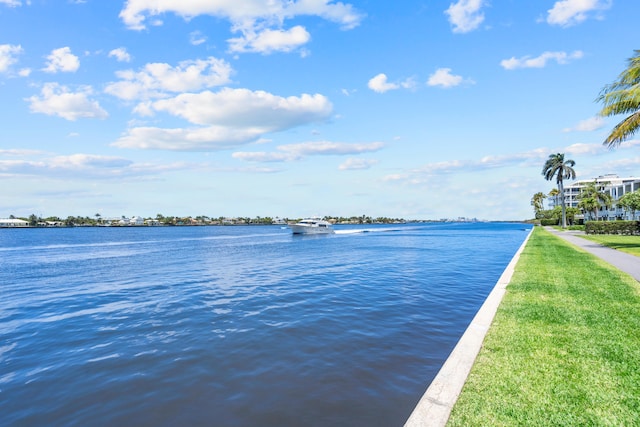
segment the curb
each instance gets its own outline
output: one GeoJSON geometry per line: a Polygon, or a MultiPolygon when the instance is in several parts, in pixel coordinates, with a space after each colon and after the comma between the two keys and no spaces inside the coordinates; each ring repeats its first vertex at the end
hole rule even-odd
{"type": "Polygon", "coordinates": [[[404,427],[441,427],[446,425],[452,409],[464,385],[482,345],[485,336],[491,324],[513,274],[517,262],[533,231],[533,227],[507,266],[489,295],[426,391],[411,414],[404,427]]]}

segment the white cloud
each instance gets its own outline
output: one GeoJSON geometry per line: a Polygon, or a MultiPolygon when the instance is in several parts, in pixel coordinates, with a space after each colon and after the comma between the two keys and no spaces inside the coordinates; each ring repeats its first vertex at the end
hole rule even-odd
{"type": "Polygon", "coordinates": [[[371,168],[371,167],[379,162],[373,159],[349,158],[337,168],[340,170],[362,170],[371,168]]]}
{"type": "Polygon", "coordinates": [[[52,51],[50,55],[46,56],[48,61],[43,71],[50,73],[65,72],[74,72],[78,70],[80,66],[79,58],[71,53],[71,49],[68,47],[63,47],[52,51]]]}
{"type": "Polygon", "coordinates": [[[610,8],[612,4],[612,0],[560,0],[555,3],[552,9],[548,10],[547,21],[550,25],[556,25],[566,27],[578,24],[584,21],[588,18],[590,13],[603,11],[610,8]]]}
{"type": "MultiPolygon", "coordinates": [[[[235,158],[247,161],[258,162],[285,162],[299,160],[306,156],[329,155],[351,155],[378,151],[384,147],[384,143],[378,142],[357,144],[325,141],[316,141],[292,144],[278,146],[276,152],[237,152],[232,155],[235,158]]],[[[352,159],[351,163],[347,160],[347,164],[355,168],[357,161],[352,159]]],[[[359,162],[360,166],[365,166],[367,162],[359,162]]],[[[377,161],[370,160],[369,166],[377,161]]]]}
{"type": "Polygon", "coordinates": [[[40,97],[34,95],[26,100],[30,103],[30,109],[32,112],[58,116],[71,121],[74,121],[80,118],[106,118],[108,115],[106,111],[102,109],[97,101],[94,101],[89,98],[92,93],[91,87],[82,87],[76,92],[71,92],[67,87],[54,83],[47,83],[42,88],[40,97]]]}
{"type": "Polygon", "coordinates": [[[124,47],[122,47],[111,50],[108,55],[110,57],[114,57],[120,62],[130,62],[131,60],[131,56],[124,47]]]}
{"type": "Polygon", "coordinates": [[[218,92],[185,93],[170,99],[159,100],[145,106],[151,111],[161,111],[182,118],[193,124],[203,126],[199,128],[167,129],[151,127],[138,127],[132,129],[112,145],[120,147],[135,148],[200,151],[220,150],[238,146],[259,140],[265,133],[282,131],[295,127],[325,120],[329,117],[332,111],[332,106],[328,99],[320,94],[312,95],[304,94],[298,97],[279,97],[263,91],[252,91],[245,89],[231,89],[225,88],[218,92]]]}
{"type": "Polygon", "coordinates": [[[62,156],[57,156],[50,159],[49,164],[53,167],[64,167],[83,168],[90,167],[113,168],[117,168],[127,166],[133,163],[132,161],[118,157],[84,154],[72,154],[74,155],[62,156]]]}
{"type": "Polygon", "coordinates": [[[182,117],[192,123],[202,125],[222,125],[232,127],[249,127],[266,132],[283,130],[303,124],[321,121],[328,118],[332,110],[332,105],[325,96],[317,94],[313,95],[305,94],[299,96],[281,97],[262,91],[251,91],[247,89],[235,89],[225,88],[217,92],[206,91],[199,93],[184,93],[170,99],[155,101],[152,105],[155,111],[163,111],[176,116],[182,117]]]}
{"type": "Polygon", "coordinates": [[[595,116],[585,120],[580,121],[576,126],[569,128],[562,129],[564,132],[581,131],[589,132],[594,131],[600,129],[604,126],[605,122],[603,118],[599,116],[595,116]]]}
{"type": "Polygon", "coordinates": [[[304,27],[300,26],[296,26],[288,30],[274,29],[276,30],[267,29],[258,33],[246,32],[242,37],[234,38],[228,40],[231,52],[250,52],[268,54],[274,52],[290,52],[307,43],[311,37],[304,27]]]}
{"type": "Polygon", "coordinates": [[[231,157],[241,160],[251,162],[265,163],[274,162],[286,162],[300,159],[294,153],[276,152],[234,152],[231,157]]]}
{"type": "Polygon", "coordinates": [[[21,6],[22,4],[20,0],[0,0],[0,4],[4,4],[8,6],[9,7],[14,7],[21,6]]]}
{"type": "Polygon", "coordinates": [[[169,129],[153,127],[139,127],[133,128],[111,145],[122,148],[166,150],[177,151],[214,151],[228,149],[257,140],[262,134],[261,130],[249,128],[238,128],[219,126],[211,126],[198,128],[179,128],[169,129]]]}
{"type": "Polygon", "coordinates": [[[439,86],[444,88],[448,88],[453,87],[460,85],[464,81],[463,77],[456,75],[451,74],[451,68],[440,68],[433,73],[429,78],[426,85],[433,86],[439,86]]]}
{"type": "Polygon", "coordinates": [[[364,143],[356,144],[325,141],[319,141],[315,142],[309,142],[279,146],[278,149],[286,152],[295,153],[301,155],[347,155],[378,151],[384,147],[383,142],[364,143]]]}
{"type": "Polygon", "coordinates": [[[575,51],[569,54],[565,52],[545,52],[537,57],[523,56],[525,57],[517,58],[513,57],[509,59],[502,60],[500,64],[504,69],[511,70],[523,68],[542,68],[546,66],[549,61],[554,60],[559,64],[566,64],[575,59],[579,59],[583,57],[583,51],[575,51]]]}
{"type": "Polygon", "coordinates": [[[140,71],[127,70],[115,73],[122,80],[107,85],[105,92],[122,99],[129,100],[141,100],[164,97],[171,93],[191,91],[223,85],[229,83],[232,68],[226,61],[210,57],[205,60],[195,60],[183,61],[174,67],[165,63],[149,63],[140,71]]]}
{"type": "MultiPolygon", "coordinates": [[[[368,83],[368,87],[372,90],[379,93],[383,93],[392,90],[401,89],[399,88],[410,89],[415,87],[415,82],[410,78],[404,80],[398,83],[392,83],[388,82],[388,79],[385,73],[381,73],[370,79],[368,83]]],[[[343,89],[343,93],[347,95],[350,94],[343,89]]]]}
{"type": "Polygon", "coordinates": [[[383,93],[388,91],[398,89],[399,85],[394,83],[390,83],[387,81],[387,77],[385,73],[381,73],[370,79],[368,83],[368,87],[372,90],[379,93],[383,93]]]}
{"type": "Polygon", "coordinates": [[[75,180],[84,178],[95,179],[104,179],[125,178],[135,176],[151,176],[166,172],[206,167],[206,165],[188,164],[181,162],[177,162],[166,164],[138,163],[119,157],[88,154],[78,154],[54,156],[39,156],[40,153],[35,152],[30,155],[31,159],[17,160],[0,160],[0,173],[6,176],[41,176],[48,179],[61,178],[71,178],[75,180]]]}
{"type": "Polygon", "coordinates": [[[390,182],[399,182],[414,185],[429,183],[433,177],[441,177],[445,175],[468,173],[517,166],[529,166],[543,164],[546,158],[552,152],[547,149],[536,149],[530,151],[505,155],[491,155],[485,156],[477,160],[456,160],[430,163],[418,168],[413,169],[393,174],[388,175],[382,180],[390,182]]]}
{"type": "Polygon", "coordinates": [[[189,34],[190,42],[192,45],[197,46],[206,42],[207,38],[199,31],[194,31],[189,34]]]}
{"type": "Polygon", "coordinates": [[[17,61],[17,55],[23,53],[23,48],[19,45],[2,44],[0,47],[0,73],[3,73],[9,71],[11,65],[15,64],[17,61]]]}
{"type": "Polygon", "coordinates": [[[232,50],[267,53],[279,50],[289,51],[309,40],[308,34],[304,28],[298,26],[288,30],[282,30],[283,21],[300,16],[315,16],[340,24],[343,29],[351,29],[359,25],[364,16],[352,7],[352,5],[340,2],[335,3],[331,0],[272,0],[268,1],[260,0],[228,1],[209,2],[198,0],[184,0],[177,2],[158,0],[128,0],[119,16],[130,29],[141,30],[146,28],[146,20],[167,13],[173,13],[187,19],[204,15],[230,20],[232,32],[242,34],[239,38],[230,39],[232,50]]]}
{"type": "Polygon", "coordinates": [[[564,149],[565,154],[572,155],[586,155],[603,154],[608,150],[601,144],[595,144],[577,143],[569,146],[564,149]]]}
{"type": "Polygon", "coordinates": [[[477,29],[484,20],[484,14],[480,11],[484,4],[484,0],[460,0],[456,3],[451,3],[449,7],[445,12],[449,17],[449,21],[453,28],[453,33],[466,33],[477,29]]]}

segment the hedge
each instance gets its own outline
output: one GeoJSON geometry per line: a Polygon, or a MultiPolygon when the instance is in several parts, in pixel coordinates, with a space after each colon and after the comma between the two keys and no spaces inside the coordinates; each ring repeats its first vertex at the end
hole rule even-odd
{"type": "Polygon", "coordinates": [[[585,230],[586,234],[606,234],[629,235],[640,235],[640,221],[589,221],[585,223],[585,230]]]}

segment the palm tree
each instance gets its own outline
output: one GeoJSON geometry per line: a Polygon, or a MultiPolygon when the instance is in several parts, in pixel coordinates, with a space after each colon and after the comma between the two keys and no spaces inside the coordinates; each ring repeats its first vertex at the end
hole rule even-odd
{"type": "Polygon", "coordinates": [[[636,211],[640,210],[640,190],[636,190],[636,191],[624,194],[618,201],[617,204],[621,207],[627,212],[631,212],[632,220],[635,220],[635,215],[636,211]]]}
{"type": "Polygon", "coordinates": [[[562,213],[562,227],[566,229],[566,209],[564,199],[564,190],[563,183],[564,179],[575,179],[576,174],[573,168],[575,165],[575,160],[565,160],[564,153],[557,153],[555,154],[551,154],[543,166],[542,175],[549,181],[556,177],[556,181],[560,197],[562,213]]]}
{"type": "Polygon", "coordinates": [[[608,208],[612,205],[613,199],[610,194],[610,193],[603,191],[603,186],[609,183],[599,183],[599,186],[596,181],[583,185],[578,196],[580,200],[579,206],[589,213],[593,213],[593,219],[598,220],[598,208],[603,205],[604,207],[608,208]]]}
{"type": "Polygon", "coordinates": [[[554,188],[548,192],[548,197],[552,198],[554,202],[554,206],[558,206],[559,204],[559,192],[557,188],[554,188]]]}
{"type": "Polygon", "coordinates": [[[537,217],[538,213],[542,210],[544,209],[543,202],[546,197],[547,197],[544,193],[540,192],[538,192],[533,195],[531,202],[531,204],[534,208],[534,211],[537,217]]]}
{"type": "Polygon", "coordinates": [[[603,143],[610,148],[616,148],[622,142],[632,136],[640,127],[640,50],[634,50],[635,55],[628,59],[628,67],[619,75],[618,80],[604,87],[596,101],[605,104],[599,114],[606,117],[621,114],[631,114],[616,125],[609,135],[603,143]]]}

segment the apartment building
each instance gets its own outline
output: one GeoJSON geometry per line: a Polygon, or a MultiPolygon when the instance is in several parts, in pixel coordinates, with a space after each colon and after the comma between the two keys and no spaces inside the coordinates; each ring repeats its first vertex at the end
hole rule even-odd
{"type": "MultiPolygon", "coordinates": [[[[629,220],[633,219],[632,213],[626,211],[617,205],[616,201],[625,194],[635,191],[640,189],[640,177],[633,177],[621,178],[617,175],[613,174],[608,174],[591,179],[572,182],[565,182],[564,188],[565,202],[565,206],[577,208],[580,201],[579,197],[582,187],[587,184],[595,182],[601,185],[600,190],[610,194],[613,201],[611,208],[607,209],[603,206],[598,213],[598,220],[629,220]]],[[[548,197],[549,210],[560,205],[560,196],[548,197]]],[[[640,211],[636,211],[635,215],[635,219],[640,219],[640,211]]]]}

